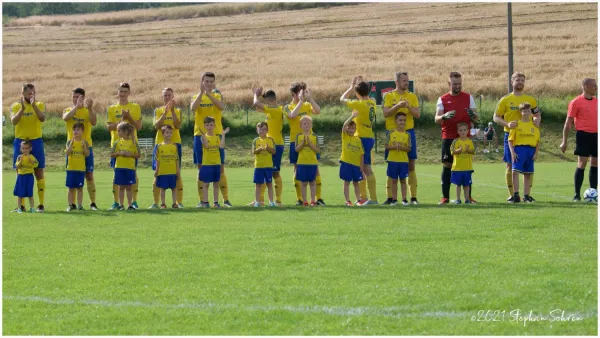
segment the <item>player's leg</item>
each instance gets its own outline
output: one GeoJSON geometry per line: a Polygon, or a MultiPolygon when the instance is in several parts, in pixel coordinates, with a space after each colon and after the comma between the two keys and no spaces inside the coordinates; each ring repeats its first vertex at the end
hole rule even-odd
{"type": "Polygon", "coordinates": [[[414,128],[407,131],[411,139],[411,150],[408,154],[409,161],[408,166],[408,184],[410,192],[411,198],[410,203],[414,204],[418,204],[417,195],[417,178],[416,173],[417,147],[417,141],[416,134],[414,128]]]}
{"type": "Polygon", "coordinates": [[[162,188],[160,188],[160,196],[161,208],[166,208],[166,189],[162,188]]]}
{"type": "MultiPolygon", "coordinates": [[[[583,182],[585,174],[585,170],[587,165],[588,160],[591,154],[590,140],[587,138],[585,133],[581,131],[576,131],[576,145],[575,149],[574,154],[578,156],[578,161],[574,179],[575,191],[574,201],[580,201],[580,192],[583,182]]],[[[591,175],[590,177],[590,184],[591,182],[591,175]]]]}
{"type": "Polygon", "coordinates": [[[232,207],[232,205],[229,200],[228,189],[228,185],[227,178],[225,172],[225,149],[219,148],[221,160],[220,173],[219,188],[220,188],[223,200],[223,203],[225,207],[232,207]]]}
{"type": "Polygon", "coordinates": [[[278,205],[282,204],[282,188],[283,188],[281,175],[279,170],[273,172],[273,178],[274,184],[275,196],[276,200],[275,201],[278,205]]]}
{"type": "Polygon", "coordinates": [[[128,210],[132,208],[133,208],[133,201],[134,203],[133,196],[133,189],[132,184],[127,186],[126,185],[126,190],[128,205],[128,210]]]}
{"type": "Polygon", "coordinates": [[[213,204],[215,207],[219,205],[219,196],[220,186],[219,181],[215,181],[217,182],[213,182],[213,200],[214,200],[213,204]]]}
{"type": "Polygon", "coordinates": [[[31,153],[38,161],[38,167],[34,169],[34,174],[37,184],[38,200],[39,198],[37,212],[44,212],[44,208],[45,186],[46,186],[45,181],[44,171],[45,165],[45,157],[44,144],[42,138],[31,140],[31,144],[32,148],[31,153]]]}
{"type": "Polygon", "coordinates": [[[305,205],[307,204],[307,200],[306,195],[307,197],[307,193],[306,191],[308,182],[300,182],[301,184],[301,196],[303,205],[305,205]]]}
{"type": "Polygon", "coordinates": [[[322,182],[319,168],[317,168],[315,182],[315,189],[316,203],[319,205],[325,205],[325,203],[322,198],[322,182]]]}
{"type": "Polygon", "coordinates": [[[393,202],[397,202],[398,198],[397,198],[398,193],[397,189],[398,181],[397,179],[392,179],[392,198],[393,202]]]}
{"type": "Polygon", "coordinates": [[[509,198],[508,198],[507,202],[511,202],[512,197],[514,194],[513,176],[512,169],[512,160],[508,143],[508,137],[509,133],[505,132],[504,137],[504,149],[503,162],[505,162],[506,166],[505,176],[505,180],[509,194],[509,198]]]}
{"type": "Polygon", "coordinates": [[[153,204],[147,209],[154,209],[158,208],[158,207],[160,196],[161,189],[158,187],[157,186],[157,177],[155,177],[153,181],[152,187],[153,197],[153,204]]]}
{"type": "MultiPolygon", "coordinates": [[[[386,201],[382,204],[386,205],[390,205],[393,200],[392,191],[392,179],[389,177],[387,177],[386,182],[386,201]]],[[[389,150],[385,149],[384,152],[384,159],[386,162],[389,154],[389,150]]],[[[386,140],[390,132],[389,130],[386,130],[386,140]]]]}
{"type": "Polygon", "coordinates": [[[76,190],[72,188],[68,188],[68,209],[66,210],[70,210],[72,206],[74,203],[74,190],[76,190]]]}
{"type": "Polygon", "coordinates": [[[349,186],[350,182],[348,181],[343,181],[343,190],[345,201],[348,202],[350,201],[349,194],[349,186]]]}
{"type": "Polygon", "coordinates": [[[360,194],[359,181],[354,180],[352,183],[353,183],[355,196],[357,202],[360,201],[360,194]]]}
{"type": "Polygon", "coordinates": [[[118,201],[121,207],[125,206],[124,205],[124,202],[125,192],[127,188],[128,187],[119,185],[118,192],[119,194],[118,201]]]}
{"type": "Polygon", "coordinates": [[[311,205],[314,204],[316,204],[317,197],[317,186],[316,179],[314,180],[309,182],[310,187],[311,191],[311,205]]]}
{"type": "Polygon", "coordinates": [[[442,163],[443,165],[441,177],[442,198],[438,204],[446,204],[450,202],[449,198],[451,182],[451,170],[453,159],[450,149],[453,139],[442,139],[442,163]]]}
{"type": "Polygon", "coordinates": [[[202,201],[204,204],[205,205],[209,204],[208,194],[208,190],[209,188],[210,182],[202,182],[203,186],[203,194],[202,201]]]}
{"type": "Polygon", "coordinates": [[[202,159],[202,147],[201,136],[194,136],[193,141],[193,163],[197,166],[198,170],[197,187],[197,191],[199,202],[197,206],[198,208],[203,207],[202,202],[207,201],[204,196],[205,184],[201,180],[200,175],[202,159]]]}
{"type": "Polygon", "coordinates": [[[19,211],[21,210],[21,208],[23,202],[23,198],[21,197],[17,197],[17,208],[14,210],[19,211]]]}
{"type": "Polygon", "coordinates": [[[178,191],[176,186],[173,188],[171,188],[172,206],[172,208],[178,208],[178,191]]]}
{"type": "Polygon", "coordinates": [[[597,157],[591,157],[591,164],[590,168],[589,179],[590,187],[594,189],[597,189],[598,172],[597,171],[597,157]]]}
{"type": "Polygon", "coordinates": [[[524,173],[523,176],[524,194],[525,197],[529,197],[530,193],[530,181],[532,174],[530,173],[524,173]]]}
{"type": "Polygon", "coordinates": [[[118,210],[120,206],[119,199],[119,185],[115,183],[117,181],[115,181],[117,173],[115,169],[114,169],[116,161],[116,158],[111,158],[110,161],[110,168],[113,168],[113,183],[112,187],[113,199],[113,204],[109,210],[118,210]]]}
{"type": "Polygon", "coordinates": [[[94,178],[94,157],[93,148],[89,146],[89,155],[85,159],[85,166],[86,168],[85,177],[87,189],[90,200],[90,210],[98,210],[96,203],[96,188],[94,178]]]}
{"type": "Polygon", "coordinates": [[[34,210],[34,206],[35,204],[33,196],[29,197],[28,196],[30,207],[30,211],[33,210],[34,210]]]}
{"type": "Polygon", "coordinates": [[[403,205],[408,205],[407,196],[407,180],[406,178],[398,180],[400,181],[400,187],[403,205]]]}
{"type": "Polygon", "coordinates": [[[272,206],[273,206],[274,202],[273,195],[273,186],[272,182],[268,182],[267,184],[266,182],[268,197],[269,195],[269,205],[272,206]]]}
{"type": "Polygon", "coordinates": [[[258,206],[260,203],[261,192],[262,184],[256,183],[255,186],[255,199],[253,204],[254,206],[258,206]]]}
{"type": "MultiPolygon", "coordinates": [[[[463,188],[464,192],[464,196],[469,196],[470,196],[470,190],[471,186],[469,185],[464,185],[463,188]]],[[[467,202],[467,198],[465,197],[465,201],[467,202]]],[[[468,202],[467,204],[469,204],[468,202]]]]}
{"type": "Polygon", "coordinates": [[[137,202],[139,183],[139,181],[137,173],[137,160],[136,158],[135,165],[136,168],[135,173],[135,183],[132,184],[131,187],[133,201],[132,205],[136,210],[139,207],[137,202]]]}
{"type": "Polygon", "coordinates": [[[76,189],[77,197],[77,205],[79,210],[83,210],[83,187],[80,187],[76,189]]]}
{"type": "Polygon", "coordinates": [[[297,160],[298,154],[295,150],[295,142],[290,142],[289,147],[289,158],[290,164],[294,165],[293,170],[293,179],[295,191],[296,193],[297,205],[303,205],[303,200],[301,192],[301,183],[297,178],[297,160]]]}

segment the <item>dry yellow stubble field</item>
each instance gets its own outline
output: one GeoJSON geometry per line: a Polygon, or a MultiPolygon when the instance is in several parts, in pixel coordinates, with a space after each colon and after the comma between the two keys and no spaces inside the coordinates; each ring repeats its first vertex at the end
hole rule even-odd
{"type": "MultiPolygon", "coordinates": [[[[132,100],[147,108],[161,104],[161,87],[174,87],[179,104],[187,104],[198,90],[200,73],[211,70],[217,74],[217,84],[228,103],[247,103],[251,101],[250,88],[254,82],[275,89],[283,101],[289,98],[288,87],[291,82],[302,79],[311,86],[318,102],[335,101],[347,87],[352,76],[359,73],[370,79],[391,79],[395,70],[407,71],[416,83],[418,94],[432,100],[448,89],[445,83],[449,71],[463,72],[465,90],[490,97],[500,97],[506,92],[507,73],[506,3],[372,3],[355,6],[151,22],[115,26],[80,25],[13,27],[3,27],[3,111],[18,98],[21,84],[35,82],[39,99],[46,102],[49,111],[58,112],[70,104],[70,89],[84,86],[100,111],[116,99],[116,87],[121,80],[132,84],[132,100]]],[[[581,78],[597,75],[597,3],[514,3],[513,7],[515,68],[528,76],[527,91],[535,95],[560,97],[577,93],[581,78]]]]}

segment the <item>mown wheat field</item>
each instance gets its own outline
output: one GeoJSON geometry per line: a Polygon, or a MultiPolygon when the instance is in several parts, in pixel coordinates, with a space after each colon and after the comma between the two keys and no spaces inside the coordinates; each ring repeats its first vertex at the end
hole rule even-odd
{"type": "MultiPolygon", "coordinates": [[[[326,102],[336,100],[346,87],[352,75],[361,74],[370,79],[390,79],[396,70],[405,70],[416,83],[417,93],[433,100],[446,90],[446,76],[451,71],[460,71],[465,75],[464,90],[497,98],[506,92],[507,74],[506,3],[429,3],[372,3],[354,6],[151,22],[124,25],[102,26],[79,25],[14,27],[3,27],[3,107],[5,112],[18,97],[23,82],[35,82],[39,99],[47,103],[48,111],[59,112],[69,103],[71,89],[77,86],[85,87],[100,111],[115,100],[116,85],[121,81],[129,81],[134,92],[130,98],[145,107],[160,105],[160,89],[168,85],[174,88],[180,104],[186,104],[198,89],[200,73],[210,70],[217,74],[217,83],[228,103],[247,104],[251,101],[250,88],[255,82],[275,89],[283,100],[288,98],[287,88],[294,80],[304,80],[313,88],[317,101],[326,102]]],[[[561,97],[576,94],[582,77],[597,75],[597,3],[518,3],[513,5],[515,68],[528,76],[527,89],[533,95],[561,97]]]]}

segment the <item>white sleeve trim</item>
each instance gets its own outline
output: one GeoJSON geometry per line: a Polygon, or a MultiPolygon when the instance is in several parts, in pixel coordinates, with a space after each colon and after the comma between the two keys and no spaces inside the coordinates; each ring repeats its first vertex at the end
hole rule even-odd
{"type": "Polygon", "coordinates": [[[444,108],[441,97],[439,97],[436,105],[437,109],[437,111],[443,111],[444,109],[444,108]]]}
{"type": "Polygon", "coordinates": [[[477,107],[475,103],[474,99],[472,95],[470,95],[470,107],[468,108],[472,109],[476,109],[477,107]]]}

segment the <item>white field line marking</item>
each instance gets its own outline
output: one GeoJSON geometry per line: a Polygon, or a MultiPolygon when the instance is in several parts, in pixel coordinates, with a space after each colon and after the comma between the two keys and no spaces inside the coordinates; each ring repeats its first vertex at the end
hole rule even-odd
{"type": "MultiPolygon", "coordinates": [[[[400,318],[416,317],[421,318],[425,317],[438,318],[468,318],[477,315],[477,311],[469,312],[452,312],[442,311],[420,312],[408,312],[409,306],[373,307],[356,307],[322,306],[317,305],[313,306],[267,305],[247,305],[204,303],[189,303],[173,304],[151,303],[136,301],[77,300],[67,299],[54,299],[36,296],[14,296],[4,295],[2,299],[7,300],[38,302],[56,305],[78,305],[99,306],[112,308],[123,307],[154,308],[177,309],[192,309],[208,311],[236,310],[250,312],[267,312],[284,311],[294,313],[317,314],[344,316],[374,316],[400,318]]],[[[584,313],[574,313],[583,318],[597,318],[597,310],[593,309],[584,313]]]]}
{"type": "MultiPolygon", "coordinates": [[[[574,197],[572,196],[568,196],[551,193],[537,192],[539,191],[535,190],[535,185],[532,192],[532,195],[536,195],[538,194],[542,195],[546,195],[561,199],[566,199],[570,200],[574,197]]],[[[480,183],[478,179],[477,181],[474,182],[475,186],[483,186],[495,188],[503,190],[505,190],[508,188],[505,186],[501,186],[492,184],[488,184],[480,183]]],[[[417,174],[420,176],[424,176],[428,177],[439,178],[441,181],[441,174],[436,176],[437,175],[434,175],[426,174],[422,173],[417,174]]]]}

